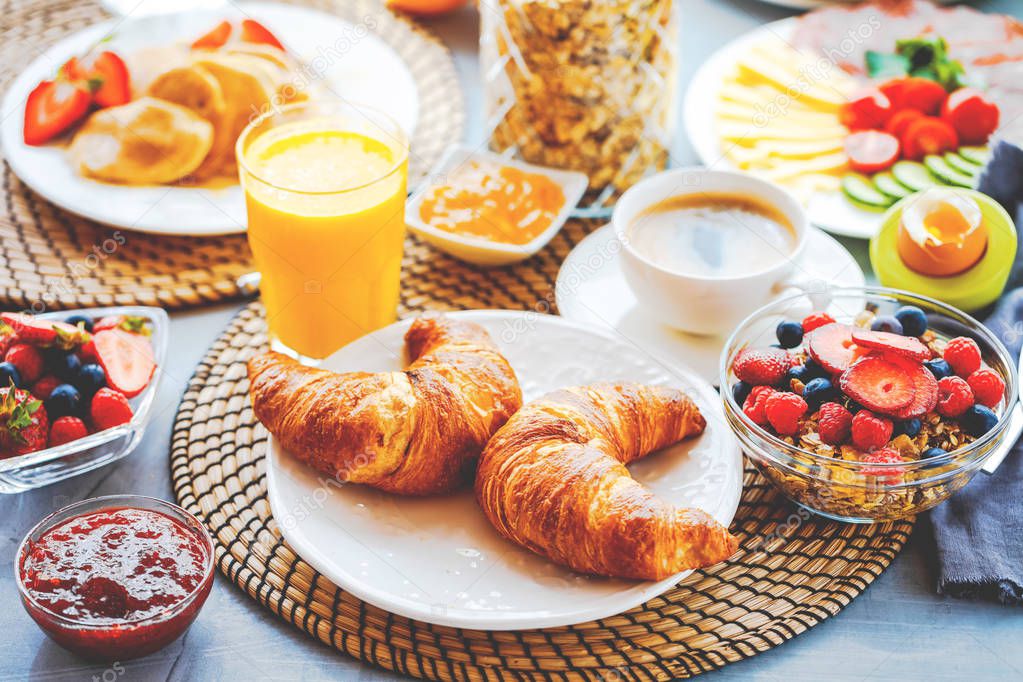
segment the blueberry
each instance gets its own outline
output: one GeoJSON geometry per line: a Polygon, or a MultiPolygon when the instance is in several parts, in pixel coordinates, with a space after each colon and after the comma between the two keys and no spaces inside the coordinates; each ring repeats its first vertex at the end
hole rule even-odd
{"type": "Polygon", "coordinates": [[[920,419],[909,419],[902,421],[896,422],[894,426],[894,431],[895,435],[905,434],[911,438],[916,436],[919,434],[922,425],[920,419]]]}
{"type": "Polygon", "coordinates": [[[816,362],[813,358],[807,357],[804,363],[804,365],[812,377],[819,377],[828,378],[829,374],[825,368],[816,362]]]}
{"type": "Polygon", "coordinates": [[[967,433],[975,437],[980,437],[992,429],[998,423],[998,416],[988,407],[981,405],[974,405],[968,409],[960,418],[960,424],[967,433]]]}
{"type": "Polygon", "coordinates": [[[789,368],[786,375],[785,385],[790,385],[791,380],[794,379],[806,384],[816,377],[809,369],[806,365],[796,365],[789,368]]]}
{"type": "Polygon", "coordinates": [[[16,387],[23,388],[21,377],[15,365],[9,362],[0,362],[0,389],[7,388],[13,382],[16,387]]]}
{"type": "Polygon", "coordinates": [[[803,328],[799,323],[790,321],[781,321],[776,328],[776,335],[780,345],[784,348],[791,348],[801,345],[803,338],[803,328]]]}
{"type": "Polygon", "coordinates": [[[935,379],[939,380],[953,375],[953,371],[949,364],[943,359],[939,358],[924,362],[924,364],[930,372],[934,375],[935,379]]]}
{"type": "Polygon", "coordinates": [[[835,390],[833,384],[828,379],[820,378],[815,378],[805,385],[803,393],[803,398],[807,403],[811,410],[815,410],[823,403],[833,399],[835,396],[835,390]]]}
{"type": "Polygon", "coordinates": [[[933,447],[923,451],[921,455],[921,459],[927,460],[928,459],[934,459],[942,456],[948,453],[943,448],[933,447]]]}
{"type": "Polygon", "coordinates": [[[740,407],[744,405],[746,399],[752,390],[752,386],[743,381],[739,381],[732,386],[732,394],[735,401],[740,407]]]}
{"type": "Polygon", "coordinates": [[[77,326],[81,323],[85,330],[91,333],[93,329],[93,323],[92,319],[86,316],[77,314],[69,316],[65,320],[66,323],[72,326],[77,326]]]}
{"type": "Polygon", "coordinates": [[[900,335],[903,334],[903,327],[899,320],[891,316],[877,316],[871,324],[871,329],[874,331],[891,333],[900,335]]]}
{"type": "Polygon", "coordinates": [[[74,381],[74,384],[84,396],[91,396],[106,385],[106,379],[104,370],[99,364],[87,364],[82,367],[74,381]]]}
{"type": "Polygon", "coordinates": [[[69,415],[77,416],[81,403],[81,396],[78,390],[73,386],[69,384],[60,384],[54,388],[49,397],[45,402],[45,406],[48,417],[51,421],[61,416],[69,415]]]}
{"type": "Polygon", "coordinates": [[[921,309],[915,306],[904,306],[895,311],[895,317],[902,325],[903,333],[907,336],[919,337],[927,330],[928,322],[926,313],[921,309]]]}
{"type": "Polygon", "coordinates": [[[61,353],[55,357],[52,364],[53,372],[59,379],[72,384],[76,379],[81,367],[81,361],[78,356],[72,353],[61,353]]]}

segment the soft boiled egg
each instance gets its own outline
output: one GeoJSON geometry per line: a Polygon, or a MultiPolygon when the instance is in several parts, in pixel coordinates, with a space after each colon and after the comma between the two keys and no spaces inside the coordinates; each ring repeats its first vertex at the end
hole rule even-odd
{"type": "Polygon", "coordinates": [[[910,199],[902,214],[897,239],[898,254],[909,269],[926,276],[949,276],[964,272],[979,262],[987,247],[988,229],[984,223],[980,207],[974,199],[951,188],[932,188],[910,199]]]}

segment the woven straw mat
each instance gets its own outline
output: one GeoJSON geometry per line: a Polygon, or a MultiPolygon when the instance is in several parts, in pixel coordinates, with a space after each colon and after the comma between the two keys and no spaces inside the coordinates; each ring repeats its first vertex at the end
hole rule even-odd
{"type": "MultiPolygon", "coordinates": [[[[244,293],[236,284],[237,277],[254,269],[244,234],[219,237],[164,237],[136,232],[122,233],[58,209],[24,186],[4,163],[2,180],[3,206],[0,215],[0,308],[29,310],[33,312],[80,307],[138,304],[182,308],[239,298],[244,293]]],[[[439,40],[410,21],[391,14],[374,0],[320,0],[313,2],[301,2],[357,24],[373,15],[373,32],[396,51],[412,71],[419,90],[420,119],[411,143],[410,177],[423,177],[447,146],[461,139],[464,114],[459,83],[449,51],[439,40]]],[[[46,46],[109,17],[95,3],[76,0],[18,0],[0,3],[0,87],[5,88],[46,46]]]]}
{"type": "MultiPolygon", "coordinates": [[[[508,632],[469,631],[414,621],[376,608],[335,587],[287,547],[272,516],[267,498],[264,457],[267,433],[254,417],[247,394],[246,360],[267,345],[261,305],[253,303],[239,314],[205,356],[182,399],[172,438],[172,476],[178,502],[202,519],[215,535],[219,568],[241,589],[285,620],[323,642],[361,660],[399,673],[441,680],[660,680],[688,677],[754,655],[778,645],[840,611],[887,567],[908,537],[912,522],[856,526],[799,517],[769,482],[749,466],[745,475],[745,492],[733,525],[743,548],[733,560],[693,574],[674,589],[640,607],[611,618],[570,627],[508,632]]],[[[597,225],[573,220],[538,256],[512,267],[488,270],[471,268],[420,245],[405,257],[401,316],[427,309],[508,308],[552,312],[554,279],[565,254],[597,225]]]]}

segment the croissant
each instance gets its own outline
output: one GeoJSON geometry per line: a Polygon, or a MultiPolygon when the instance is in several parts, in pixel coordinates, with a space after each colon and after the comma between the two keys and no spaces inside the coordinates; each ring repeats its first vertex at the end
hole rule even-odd
{"type": "Polygon", "coordinates": [[[416,318],[404,337],[411,363],[406,371],[337,373],[305,366],[274,351],[251,359],[247,365],[255,415],[287,450],[317,471],[345,481],[361,483],[404,495],[427,495],[450,491],[470,481],[477,461],[486,442],[522,404],[521,392],[514,372],[482,326],[447,317],[416,318]]]}
{"type": "Polygon", "coordinates": [[[555,562],[587,574],[658,581],[683,570],[708,566],[730,557],[738,547],[737,539],[709,515],[697,509],[679,508],[664,502],[632,478],[624,464],[703,431],[706,423],[695,404],[680,390],[629,383],[595,385],[555,391],[524,406],[495,434],[481,456],[474,487],[478,504],[501,535],[555,562]]]}

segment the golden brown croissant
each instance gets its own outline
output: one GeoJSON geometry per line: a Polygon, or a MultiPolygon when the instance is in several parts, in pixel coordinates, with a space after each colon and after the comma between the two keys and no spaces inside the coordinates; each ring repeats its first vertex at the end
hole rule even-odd
{"type": "Polygon", "coordinates": [[[367,484],[393,493],[423,495],[450,491],[471,480],[479,454],[489,439],[521,405],[521,393],[515,374],[483,328],[473,323],[445,317],[417,318],[404,337],[412,364],[404,371],[341,374],[302,365],[284,355],[272,352],[249,360],[248,367],[254,413],[287,450],[313,468],[341,480],[367,484]]]}
{"type": "Polygon", "coordinates": [[[723,526],[701,510],[678,508],[658,498],[630,476],[625,464],[704,430],[706,423],[695,404],[680,390],[626,383],[602,384],[556,391],[525,405],[492,438],[481,457],[475,485],[477,502],[496,529],[508,539],[577,571],[605,576],[659,580],[686,569],[703,567],[726,559],[737,550],[737,540],[723,526]]]}

